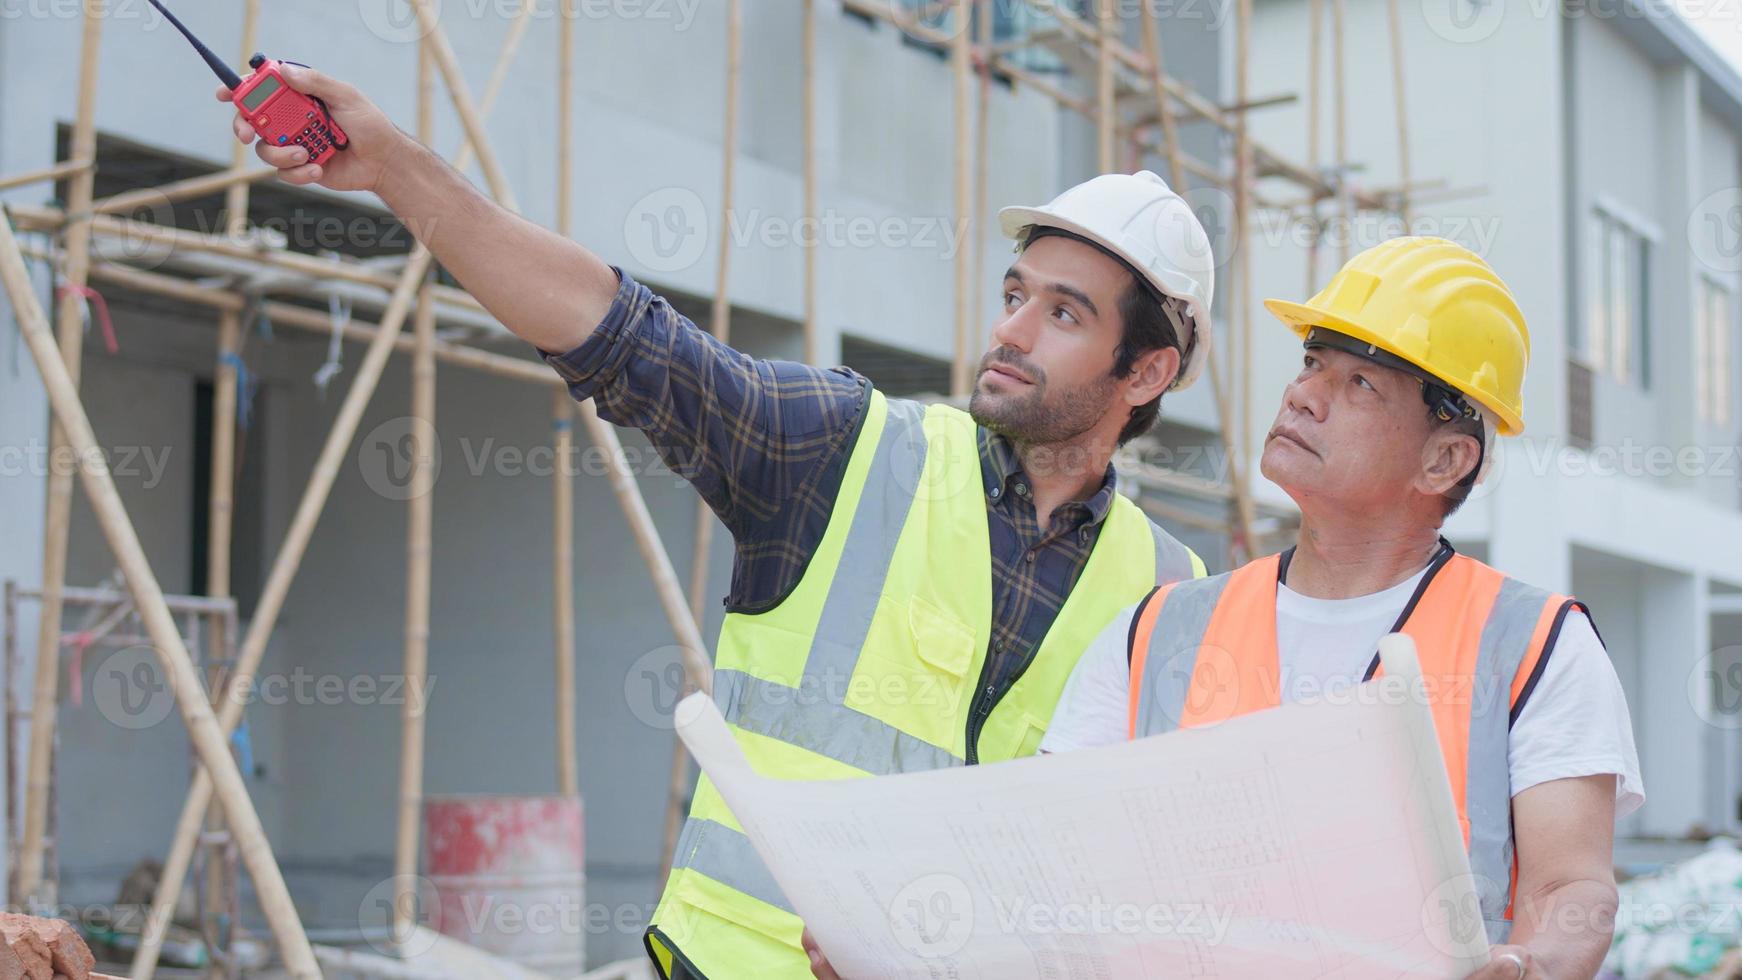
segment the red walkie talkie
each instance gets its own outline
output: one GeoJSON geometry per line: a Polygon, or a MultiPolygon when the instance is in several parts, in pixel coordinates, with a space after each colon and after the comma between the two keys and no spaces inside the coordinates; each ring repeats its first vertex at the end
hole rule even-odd
{"type": "Polygon", "coordinates": [[[157,0],[148,1],[191,43],[225,86],[231,90],[235,107],[250,123],[262,139],[279,146],[302,145],[308,151],[310,163],[324,164],[340,150],[348,148],[348,137],[332,118],[323,100],[294,91],[285,81],[280,71],[281,62],[257,53],[249,60],[255,74],[244,80],[195,36],[157,0]]]}

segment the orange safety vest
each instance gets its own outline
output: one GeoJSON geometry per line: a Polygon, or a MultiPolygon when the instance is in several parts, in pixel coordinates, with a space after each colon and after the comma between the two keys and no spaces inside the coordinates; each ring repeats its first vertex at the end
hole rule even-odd
{"type": "MultiPolygon", "coordinates": [[[[1410,635],[1416,646],[1489,940],[1501,944],[1510,933],[1517,872],[1510,807],[1509,732],[1544,670],[1567,612],[1576,608],[1590,615],[1579,601],[1530,586],[1455,551],[1444,541],[1392,630],[1410,635]]],[[[1276,621],[1276,593],[1293,549],[1215,577],[1177,582],[1152,591],[1135,610],[1128,640],[1130,675],[1128,731],[1132,739],[1216,722],[1280,704],[1280,662],[1276,621]]],[[[1376,652],[1362,679],[1369,680],[1381,669],[1376,652]]]]}

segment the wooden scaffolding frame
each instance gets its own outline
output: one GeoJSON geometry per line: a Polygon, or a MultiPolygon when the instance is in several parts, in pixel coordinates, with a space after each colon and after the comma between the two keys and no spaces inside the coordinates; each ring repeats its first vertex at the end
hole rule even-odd
{"type": "MultiPolygon", "coordinates": [[[[228,675],[198,676],[105,467],[87,467],[80,477],[168,676],[200,763],[177,825],[132,974],[138,980],[153,976],[169,920],[199,839],[239,851],[291,975],[314,978],[319,970],[228,746],[251,682],[362,416],[394,351],[411,354],[414,481],[427,487],[438,363],[546,387],[551,392],[553,440],[561,464],[573,453],[576,418],[606,457],[609,480],[679,646],[689,688],[711,690],[712,668],[700,627],[713,515],[700,503],[687,599],[615,434],[589,403],[574,404],[557,376],[540,365],[438,335],[440,324],[475,327],[489,316],[468,292],[434,282],[432,255],[420,245],[396,263],[315,259],[248,235],[248,188],[276,171],[250,165],[238,144],[225,171],[95,200],[95,106],[103,3],[83,0],[80,82],[68,161],[0,180],[0,190],[64,179],[70,188],[64,208],[12,206],[0,226],[0,275],[54,410],[51,443],[90,455],[97,443],[77,394],[82,332],[80,289],[90,280],[209,308],[218,318],[210,480],[209,594],[229,599],[239,349],[244,317],[256,309],[282,327],[339,334],[367,344],[263,587],[257,608],[228,675]],[[94,244],[119,239],[196,255],[255,273],[278,272],[281,291],[313,290],[323,282],[387,297],[377,323],[356,319],[339,326],[315,310],[140,267],[94,252],[94,244]],[[211,195],[226,193],[226,234],[206,235],[126,217],[135,207],[211,195]],[[53,326],[35,299],[25,258],[58,261],[63,282],[53,326]],[[11,225],[61,236],[59,250],[20,246],[11,225]]],[[[1219,106],[1167,72],[1156,12],[1145,2],[1137,19],[1120,18],[1112,0],[1088,0],[1093,15],[1081,19],[1056,2],[1020,37],[993,38],[993,3],[1041,4],[1032,0],[839,0],[840,9],[889,25],[947,52],[954,96],[954,214],[973,244],[956,254],[951,395],[965,396],[981,340],[982,304],[973,285],[983,276],[990,95],[994,77],[1033,91],[1094,122],[1101,171],[1155,153],[1175,187],[1212,186],[1231,193],[1237,234],[1248,228],[1255,207],[1281,207],[1300,220],[1315,221],[1327,201],[1346,219],[1355,208],[1408,214],[1410,191],[1397,0],[1388,9],[1402,182],[1394,188],[1359,188],[1349,181],[1343,76],[1343,0],[1331,1],[1335,165],[1319,164],[1321,0],[1312,0],[1308,162],[1297,165],[1251,139],[1247,113],[1286,99],[1252,99],[1248,88],[1251,0],[1236,0],[1235,104],[1219,106]],[[1231,170],[1186,152],[1178,130],[1185,123],[1210,124],[1232,141],[1231,170]],[[1031,48],[1052,51],[1066,70],[1050,78],[1023,66],[1018,53],[1031,48]],[[1263,178],[1283,178],[1303,194],[1292,202],[1262,201],[1256,187],[1263,178]]],[[[1145,496],[1141,504],[1159,518],[1229,534],[1232,561],[1255,555],[1261,531],[1245,468],[1251,458],[1251,274],[1248,247],[1233,255],[1234,301],[1226,304],[1227,342],[1208,367],[1226,465],[1225,483],[1138,465],[1131,470],[1139,486],[1226,505],[1226,521],[1145,496]]],[[[49,475],[40,623],[17,901],[45,900],[41,890],[72,473],[49,475]]],[[[509,210],[518,207],[484,126],[530,22],[531,3],[510,24],[482,98],[475,101],[430,0],[406,0],[419,20],[417,135],[429,142],[438,75],[466,137],[452,161],[462,171],[476,159],[490,194],[509,210]]],[[[560,464],[553,481],[553,620],[558,792],[579,793],[575,748],[572,475],[560,464]]],[[[393,925],[403,931],[414,921],[424,719],[409,703],[402,714],[393,925]]],[[[414,491],[408,503],[404,669],[408,678],[425,676],[429,645],[432,494],[414,491]]],[[[556,230],[570,233],[575,0],[562,0],[558,45],[556,230]]],[[[816,215],[816,0],[798,0],[803,18],[803,209],[816,215]]],[[[742,38],[741,0],[728,0],[721,209],[732,210],[742,38]]],[[[723,219],[710,329],[723,340],[730,336],[729,241],[723,219]]],[[[813,241],[804,249],[804,356],[817,361],[817,258],[813,241]]],[[[669,868],[687,782],[687,763],[680,748],[674,755],[663,864],[669,868]]],[[[253,51],[259,0],[243,0],[242,56],[253,51]]],[[[1316,278],[1316,244],[1309,252],[1308,285],[1316,278]]]]}

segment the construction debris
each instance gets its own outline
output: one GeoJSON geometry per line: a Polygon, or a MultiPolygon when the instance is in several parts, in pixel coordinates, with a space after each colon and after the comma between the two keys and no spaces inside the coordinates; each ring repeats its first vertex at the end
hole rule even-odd
{"type": "Polygon", "coordinates": [[[0,980],[90,980],[96,961],[77,930],[67,922],[56,919],[38,918],[12,913],[0,913],[0,938],[4,939],[4,952],[0,954],[0,980]]]}
{"type": "Polygon", "coordinates": [[[1653,873],[1619,884],[1619,903],[1611,949],[1603,964],[1608,975],[1622,978],[1697,977],[1706,980],[1733,980],[1742,976],[1742,877],[1742,853],[1734,839],[1717,838],[1701,854],[1653,873]]]}

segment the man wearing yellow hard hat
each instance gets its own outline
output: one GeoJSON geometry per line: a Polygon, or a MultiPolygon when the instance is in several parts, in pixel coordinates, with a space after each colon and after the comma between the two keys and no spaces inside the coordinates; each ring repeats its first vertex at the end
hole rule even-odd
{"type": "Polygon", "coordinates": [[[1288,385],[1263,449],[1262,472],[1295,499],[1303,516],[1296,546],[1223,575],[1163,586],[1112,623],[1078,663],[1041,751],[1065,751],[1201,725],[1283,703],[1335,697],[1378,670],[1377,641],[1389,631],[1415,639],[1494,957],[1475,977],[1491,980],[1594,975],[1609,945],[1616,902],[1611,859],[1613,822],[1644,801],[1627,709],[1618,680],[1583,603],[1518,581],[1454,550],[1438,529],[1488,471],[1495,433],[1514,436],[1523,430],[1521,391],[1529,356],[1529,332],[1509,289],[1481,258],[1453,242],[1435,238],[1399,238],[1358,254],[1307,304],[1270,300],[1265,305],[1305,342],[1301,369],[1288,385]]]}

